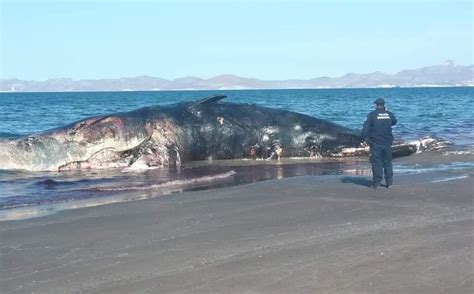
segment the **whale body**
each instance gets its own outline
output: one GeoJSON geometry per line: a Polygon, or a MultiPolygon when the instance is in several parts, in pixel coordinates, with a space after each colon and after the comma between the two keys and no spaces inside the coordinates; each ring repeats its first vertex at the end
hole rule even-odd
{"type": "Polygon", "coordinates": [[[17,138],[0,140],[0,169],[22,169],[36,171],[55,171],[129,167],[138,166],[155,167],[179,165],[183,162],[210,159],[264,158],[279,157],[323,157],[367,154],[361,146],[363,140],[358,132],[330,122],[310,116],[289,111],[254,105],[222,102],[224,95],[218,95],[191,102],[184,102],[171,105],[147,107],[128,112],[90,117],[59,128],[17,138]]]}

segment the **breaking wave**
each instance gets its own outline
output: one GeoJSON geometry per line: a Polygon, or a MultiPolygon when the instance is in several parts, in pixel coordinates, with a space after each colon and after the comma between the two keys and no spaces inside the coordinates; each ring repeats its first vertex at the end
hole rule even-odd
{"type": "Polygon", "coordinates": [[[430,181],[433,183],[439,183],[448,181],[457,180],[468,178],[469,178],[469,175],[459,175],[461,176],[449,177],[443,178],[435,180],[430,181]]]}
{"type": "Polygon", "coordinates": [[[431,167],[427,167],[419,165],[405,166],[398,165],[393,167],[395,174],[417,174],[431,172],[450,171],[465,170],[474,168],[474,162],[453,162],[448,164],[439,164],[431,167]]]}
{"type": "Polygon", "coordinates": [[[94,190],[105,191],[121,191],[144,190],[149,190],[167,188],[181,186],[185,186],[214,181],[215,180],[219,180],[223,179],[228,178],[236,174],[236,171],[229,171],[229,172],[208,176],[199,177],[195,178],[187,179],[175,180],[161,183],[157,184],[147,185],[123,186],[115,187],[98,187],[94,190]]]}

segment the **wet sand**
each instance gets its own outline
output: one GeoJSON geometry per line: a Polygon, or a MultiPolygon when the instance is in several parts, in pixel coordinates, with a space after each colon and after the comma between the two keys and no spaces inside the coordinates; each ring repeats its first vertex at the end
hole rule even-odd
{"type": "MultiPolygon", "coordinates": [[[[207,191],[192,191],[145,200],[66,211],[40,218],[0,223],[1,250],[0,293],[379,293],[471,293],[474,289],[474,219],[473,195],[474,181],[472,172],[450,173],[452,180],[438,181],[444,174],[436,170],[428,173],[397,175],[392,189],[381,188],[375,191],[368,188],[369,176],[306,176],[268,181],[207,191]]],[[[444,157],[424,154],[398,160],[404,164],[446,163],[444,157]]],[[[472,155],[451,156],[450,161],[472,161],[472,155]]]]}

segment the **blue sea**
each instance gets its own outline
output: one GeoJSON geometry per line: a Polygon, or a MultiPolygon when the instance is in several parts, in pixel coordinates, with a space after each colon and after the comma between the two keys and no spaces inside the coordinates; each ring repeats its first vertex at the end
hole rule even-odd
{"type": "MultiPolygon", "coordinates": [[[[341,89],[271,90],[175,91],[119,92],[11,93],[0,93],[0,138],[16,137],[58,127],[94,115],[127,111],[147,106],[169,104],[200,99],[209,95],[222,94],[227,95],[226,102],[250,103],[302,113],[328,120],[353,129],[361,129],[367,113],[373,110],[373,100],[382,96],[387,102],[387,108],[397,116],[398,124],[393,130],[397,140],[409,141],[429,136],[448,140],[460,147],[474,147],[474,118],[472,108],[474,101],[474,87],[456,87],[449,88],[341,89]]],[[[63,210],[123,201],[130,201],[155,197],[185,190],[206,189],[270,179],[303,175],[329,176],[344,174],[370,174],[366,161],[350,160],[342,162],[305,162],[282,164],[270,162],[232,161],[220,163],[190,163],[178,168],[150,170],[144,172],[94,171],[75,173],[37,173],[0,170],[0,220],[18,219],[44,215],[63,210]]]]}

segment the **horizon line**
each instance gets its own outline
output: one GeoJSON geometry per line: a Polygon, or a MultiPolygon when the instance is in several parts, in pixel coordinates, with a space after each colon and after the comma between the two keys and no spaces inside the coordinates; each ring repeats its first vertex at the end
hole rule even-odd
{"type": "Polygon", "coordinates": [[[348,89],[353,90],[362,89],[411,89],[432,88],[436,89],[441,88],[473,88],[474,84],[467,85],[431,85],[409,86],[371,87],[331,87],[309,88],[256,88],[234,89],[230,88],[226,89],[169,89],[163,90],[159,89],[137,90],[130,89],[120,90],[86,90],[82,91],[78,90],[64,91],[1,91],[0,89],[0,94],[8,94],[17,93],[21,94],[28,93],[34,94],[35,93],[95,93],[110,92],[114,93],[133,92],[179,92],[177,91],[186,92],[213,91],[257,91],[261,90],[268,91],[282,91],[286,90],[290,91],[297,90],[344,90],[348,89]]]}

